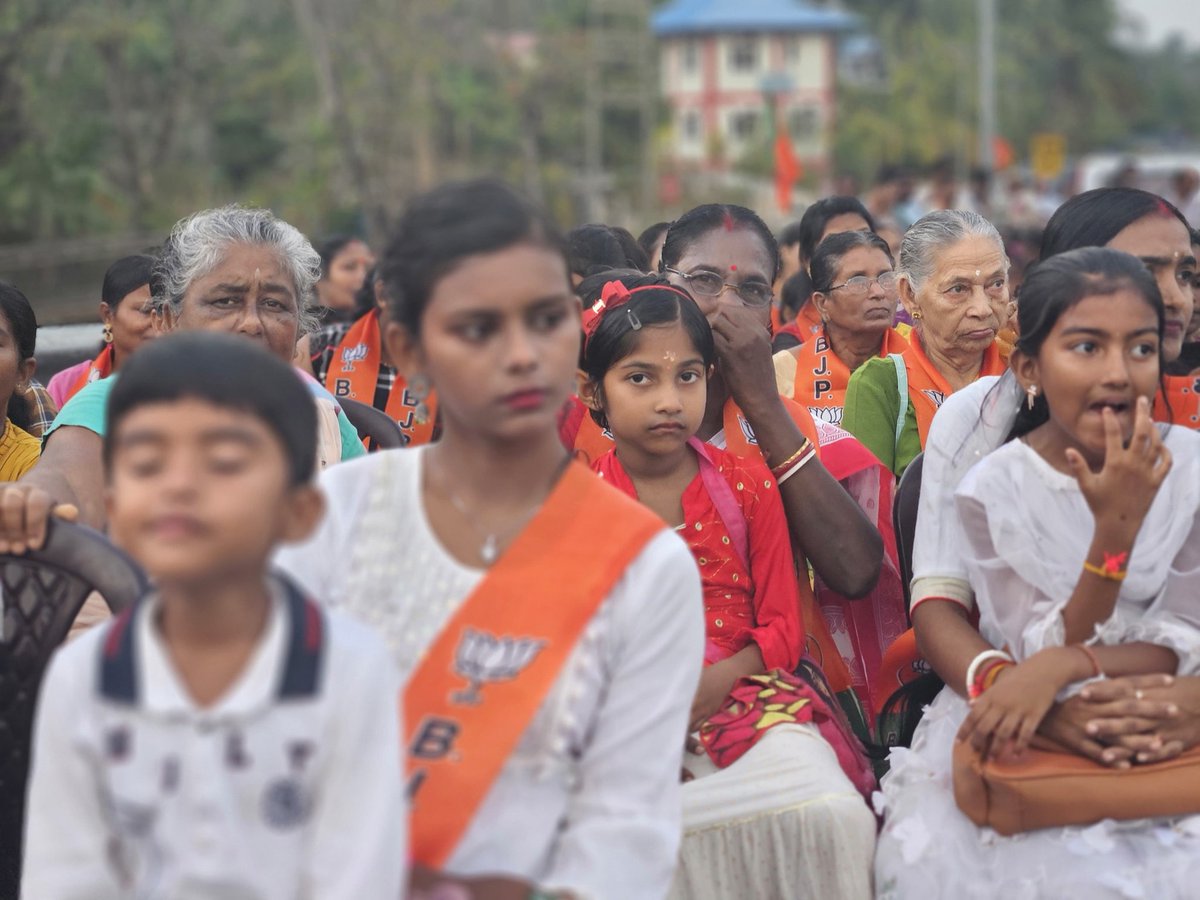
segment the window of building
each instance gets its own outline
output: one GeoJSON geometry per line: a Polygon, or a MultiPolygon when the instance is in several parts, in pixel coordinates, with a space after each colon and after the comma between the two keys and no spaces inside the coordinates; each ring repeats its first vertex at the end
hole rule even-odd
{"type": "Polygon", "coordinates": [[[785,64],[789,66],[794,66],[800,61],[801,53],[801,43],[800,38],[796,37],[783,38],[783,53],[785,64]]]}
{"type": "Polygon", "coordinates": [[[751,110],[733,112],[729,119],[729,128],[730,134],[736,141],[747,141],[753,138],[758,130],[759,118],[759,112],[751,110]]]}
{"type": "Polygon", "coordinates": [[[689,39],[683,43],[681,51],[681,61],[682,71],[686,74],[693,74],[699,69],[699,48],[697,42],[689,39]]]}
{"type": "Polygon", "coordinates": [[[684,140],[688,142],[698,142],[701,138],[702,132],[701,121],[699,113],[693,110],[685,113],[682,119],[682,131],[684,140]]]}
{"type": "Polygon", "coordinates": [[[820,127],[820,119],[818,110],[814,107],[805,107],[790,110],[788,114],[788,129],[793,140],[810,140],[818,136],[820,127]]]}
{"type": "Polygon", "coordinates": [[[730,42],[728,56],[730,69],[735,72],[752,72],[757,71],[759,64],[759,51],[758,40],[751,36],[733,38],[730,42]]]}

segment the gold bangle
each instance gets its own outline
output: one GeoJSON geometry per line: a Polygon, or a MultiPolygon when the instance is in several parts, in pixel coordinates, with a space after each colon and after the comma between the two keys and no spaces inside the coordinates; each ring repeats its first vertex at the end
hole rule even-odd
{"type": "Polygon", "coordinates": [[[812,446],[812,442],[806,436],[802,443],[794,453],[781,463],[771,468],[771,472],[776,478],[790,467],[794,463],[812,446]]]}

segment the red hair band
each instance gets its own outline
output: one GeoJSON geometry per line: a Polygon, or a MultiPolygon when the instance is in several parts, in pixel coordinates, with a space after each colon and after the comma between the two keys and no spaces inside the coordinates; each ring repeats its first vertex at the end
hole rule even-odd
{"type": "MultiPolygon", "coordinates": [[[[585,335],[585,346],[594,334],[604,316],[610,312],[628,303],[634,294],[650,290],[663,290],[678,294],[693,303],[693,298],[686,292],[672,285],[666,284],[644,285],[631,289],[621,282],[615,280],[605,283],[601,291],[601,297],[588,309],[583,312],[582,325],[585,335]]],[[[640,327],[640,323],[636,323],[635,329],[640,327]]]]}

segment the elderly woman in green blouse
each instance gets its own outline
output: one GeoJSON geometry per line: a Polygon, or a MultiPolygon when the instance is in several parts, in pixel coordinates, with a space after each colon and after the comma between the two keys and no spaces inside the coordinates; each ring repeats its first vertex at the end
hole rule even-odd
{"type": "Polygon", "coordinates": [[[1009,263],[1001,237],[993,225],[973,211],[939,210],[924,216],[911,227],[903,239],[897,268],[900,299],[915,323],[905,352],[868,360],[849,378],[842,424],[898,476],[921,451],[934,415],[946,396],[984,376],[1002,374],[1006,365],[995,339],[1011,313],[1008,274],[1009,263]]]}

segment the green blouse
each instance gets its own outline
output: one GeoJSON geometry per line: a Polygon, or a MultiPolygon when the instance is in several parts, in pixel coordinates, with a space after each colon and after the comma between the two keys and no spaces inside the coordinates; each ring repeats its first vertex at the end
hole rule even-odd
{"type": "Polygon", "coordinates": [[[904,422],[898,437],[896,431],[901,402],[895,364],[890,357],[868,359],[852,374],[847,387],[842,427],[851,433],[878,457],[898,478],[922,449],[915,414],[911,401],[906,396],[904,422]]]}

